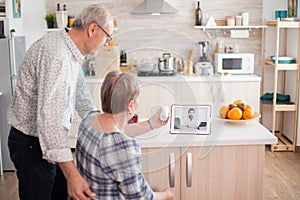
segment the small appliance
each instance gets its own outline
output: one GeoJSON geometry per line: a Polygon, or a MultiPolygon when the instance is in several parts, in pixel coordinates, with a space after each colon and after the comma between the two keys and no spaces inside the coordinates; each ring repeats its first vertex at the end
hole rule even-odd
{"type": "Polygon", "coordinates": [[[209,42],[207,41],[201,41],[200,43],[199,41],[200,55],[200,61],[196,63],[195,68],[196,74],[205,76],[212,75],[213,75],[213,68],[211,63],[208,58],[209,54],[209,42]]]}
{"type": "Polygon", "coordinates": [[[209,49],[209,42],[207,41],[201,41],[203,42],[199,42],[200,54],[200,62],[206,62],[208,61],[209,49]]]}
{"type": "Polygon", "coordinates": [[[214,62],[215,72],[218,73],[243,74],[253,74],[254,72],[254,54],[250,53],[216,53],[214,58],[214,62]]]}

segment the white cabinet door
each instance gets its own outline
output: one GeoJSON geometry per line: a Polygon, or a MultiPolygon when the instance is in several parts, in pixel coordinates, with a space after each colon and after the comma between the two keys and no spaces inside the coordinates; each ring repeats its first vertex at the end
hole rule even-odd
{"type": "Polygon", "coordinates": [[[161,147],[163,148],[142,148],[142,161],[143,173],[145,178],[149,184],[151,188],[155,191],[162,191],[169,187],[174,189],[176,200],[180,200],[180,189],[181,185],[180,180],[180,148],[167,148],[161,147]]]}

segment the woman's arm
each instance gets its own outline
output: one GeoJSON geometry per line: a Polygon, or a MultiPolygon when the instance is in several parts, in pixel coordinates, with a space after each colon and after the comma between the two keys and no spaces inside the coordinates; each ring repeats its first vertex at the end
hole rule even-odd
{"type": "Polygon", "coordinates": [[[162,108],[161,108],[149,119],[149,123],[148,121],[144,121],[137,123],[131,124],[127,124],[125,127],[125,133],[130,136],[133,137],[143,134],[152,130],[153,129],[159,128],[167,124],[169,120],[169,116],[165,121],[161,121],[160,119],[160,115],[162,111],[162,108]]]}

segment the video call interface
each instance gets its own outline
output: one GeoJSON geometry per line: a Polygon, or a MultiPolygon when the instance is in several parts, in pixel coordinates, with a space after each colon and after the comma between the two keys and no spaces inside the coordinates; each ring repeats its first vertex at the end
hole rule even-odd
{"type": "Polygon", "coordinates": [[[179,130],[193,131],[198,130],[203,130],[207,129],[207,122],[208,110],[206,107],[202,108],[198,107],[176,107],[174,111],[174,127],[172,128],[179,130]]]}

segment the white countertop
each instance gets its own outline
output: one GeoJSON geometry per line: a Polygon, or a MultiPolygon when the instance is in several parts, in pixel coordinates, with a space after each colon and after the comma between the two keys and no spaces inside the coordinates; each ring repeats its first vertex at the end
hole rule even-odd
{"type": "MultiPolygon", "coordinates": [[[[177,76],[159,76],[141,77],[137,77],[139,81],[144,82],[142,83],[149,82],[161,82],[159,83],[166,82],[187,82],[185,81],[192,82],[196,82],[217,81],[232,82],[232,81],[236,82],[243,81],[243,82],[248,81],[260,82],[262,78],[256,75],[239,75],[219,76],[199,76],[195,75],[191,76],[179,75],[175,75],[177,76]]],[[[94,77],[85,77],[86,83],[102,83],[103,79],[98,78],[94,77]]]]}
{"type": "Polygon", "coordinates": [[[200,146],[213,146],[236,145],[252,145],[277,144],[277,138],[268,130],[257,121],[255,120],[244,123],[233,123],[225,122],[221,119],[215,118],[212,123],[212,133],[209,135],[177,135],[169,133],[169,126],[167,125],[161,128],[136,137],[138,144],[142,147],[177,147],[200,146]]]}

